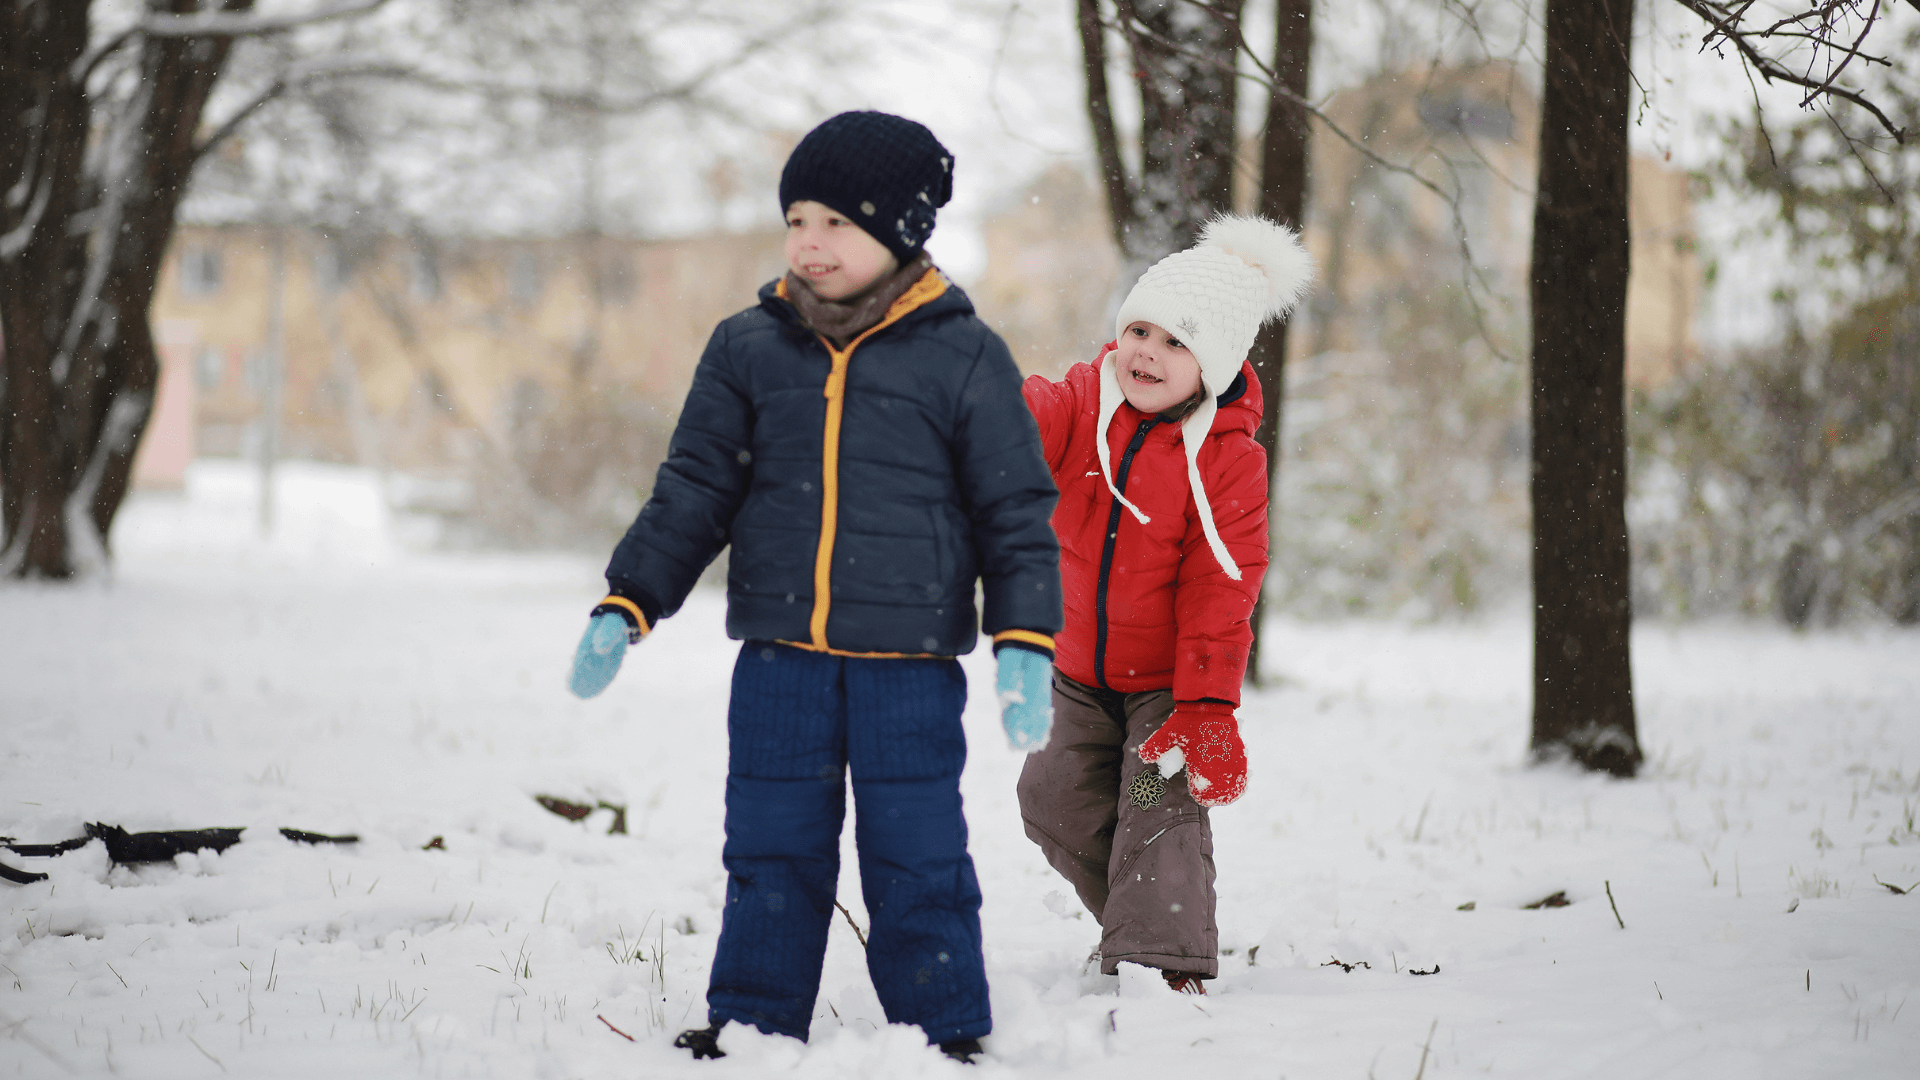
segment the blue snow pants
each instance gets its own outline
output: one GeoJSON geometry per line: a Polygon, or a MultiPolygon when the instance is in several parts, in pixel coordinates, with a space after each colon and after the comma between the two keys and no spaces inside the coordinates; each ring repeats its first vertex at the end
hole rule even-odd
{"type": "Polygon", "coordinates": [[[847,772],[850,768],[856,808],[855,835],[864,897],[871,921],[866,950],[869,974],[889,1022],[919,1025],[933,1043],[984,1036],[992,1029],[978,915],[981,895],[970,855],[958,784],[966,754],[961,718],[966,696],[965,676],[955,660],[845,658],[752,640],[744,645],[734,671],[728,724],[730,745],[723,861],[729,875],[723,920],[708,992],[709,1023],[735,1021],[804,1040],[808,1037],[835,900],[847,772]]]}

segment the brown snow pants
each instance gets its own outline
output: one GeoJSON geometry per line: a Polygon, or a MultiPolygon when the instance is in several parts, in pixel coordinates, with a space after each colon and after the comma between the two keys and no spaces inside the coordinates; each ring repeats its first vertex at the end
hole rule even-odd
{"type": "Polygon", "coordinates": [[[1135,779],[1158,771],[1139,760],[1136,749],[1164,723],[1174,708],[1170,690],[1127,694],[1082,685],[1055,670],[1053,687],[1054,723],[1047,747],[1028,756],[1017,788],[1026,833],[1067,880],[1102,927],[1100,954],[1103,973],[1114,974],[1121,961],[1210,978],[1217,976],[1218,933],[1215,918],[1213,846],[1207,810],[1192,801],[1184,769],[1156,793],[1150,777],[1136,786],[1135,779]]]}

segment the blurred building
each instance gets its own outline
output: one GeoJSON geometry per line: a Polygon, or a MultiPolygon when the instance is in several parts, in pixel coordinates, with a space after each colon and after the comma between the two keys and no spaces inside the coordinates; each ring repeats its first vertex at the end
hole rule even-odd
{"type": "MultiPolygon", "coordinates": [[[[1470,317],[1510,355],[1524,355],[1539,114],[1538,103],[1510,64],[1492,63],[1466,68],[1426,68],[1376,79],[1331,98],[1325,111],[1374,156],[1411,168],[1418,178],[1384,166],[1317,123],[1311,149],[1312,192],[1305,240],[1322,268],[1304,345],[1312,352],[1377,347],[1399,319],[1394,308],[1420,308],[1428,325],[1436,314],[1470,317]]],[[[1635,387],[1661,384],[1698,358],[1692,326],[1703,283],[1693,238],[1688,176],[1651,157],[1631,158],[1629,224],[1633,241],[1627,310],[1627,382],[1635,387]]],[[[1253,203],[1252,180],[1243,170],[1240,200],[1253,203]]]]}
{"type": "MultiPolygon", "coordinates": [[[[392,495],[468,521],[487,539],[565,542],[623,527],[646,494],[710,330],[784,267],[779,230],[653,242],[607,236],[450,240],[242,226],[181,228],[169,253],[152,312],[165,368],[157,409],[136,468],[142,484],[178,483],[193,455],[250,455],[260,450],[267,402],[277,393],[276,451],[284,456],[364,464],[401,478],[392,495]],[[284,366],[270,364],[275,296],[283,310],[284,366]]],[[[1287,572],[1348,575],[1326,595],[1474,594],[1478,580],[1525,556],[1507,551],[1524,518],[1525,367],[1527,303],[1537,104],[1508,64],[1385,75],[1332,97],[1325,110],[1374,155],[1418,174],[1384,166],[1316,123],[1305,239],[1320,268],[1312,297],[1295,318],[1286,411],[1290,480],[1353,502],[1314,518],[1393,523],[1371,530],[1402,545],[1359,557],[1349,534],[1291,538],[1296,553],[1327,552],[1321,563],[1287,572]]],[[[1060,164],[994,209],[984,224],[988,266],[967,290],[1026,371],[1058,376],[1110,339],[1122,272],[1101,190],[1079,165],[1060,164]]],[[[1627,372],[1633,387],[1657,386],[1698,361],[1692,325],[1703,281],[1693,248],[1688,178],[1650,158],[1633,158],[1627,372]]],[[[1253,205],[1252,170],[1240,168],[1236,204],[1253,205]]]]}
{"type": "MultiPolygon", "coordinates": [[[[1311,151],[1312,187],[1304,238],[1320,269],[1313,296],[1291,340],[1295,356],[1400,346],[1412,323],[1430,328],[1436,304],[1476,333],[1480,323],[1509,355],[1524,355],[1538,105],[1508,64],[1432,70],[1383,77],[1334,96],[1325,111],[1373,153],[1394,164],[1405,164],[1440,192],[1368,158],[1322,125],[1315,123],[1311,151]],[[1466,294],[1469,281],[1480,308],[1477,316],[1466,294]]],[[[1120,264],[1100,187],[1082,169],[1061,164],[1006,203],[986,224],[989,267],[972,292],[984,315],[1006,337],[1025,370],[1056,375],[1109,339],[1120,264]]],[[[1632,271],[1628,303],[1628,382],[1655,386],[1698,359],[1693,323],[1703,284],[1694,250],[1688,177],[1652,158],[1636,155],[1631,162],[1632,271]]],[[[1255,169],[1236,170],[1235,204],[1244,212],[1253,209],[1255,169]]],[[[1258,161],[1258,147],[1249,140],[1242,160],[1258,161]]]]}
{"type": "Polygon", "coordinates": [[[969,291],[983,318],[1003,336],[1024,372],[1058,378],[1075,362],[1092,359],[1111,336],[1120,261],[1103,195],[1078,166],[1062,164],[1051,169],[994,212],[983,227],[988,256],[987,269],[969,291]]]}
{"type": "MultiPolygon", "coordinates": [[[[1316,122],[1311,145],[1311,188],[1303,236],[1320,269],[1311,297],[1293,319],[1285,401],[1279,403],[1283,440],[1269,596],[1294,615],[1371,613],[1421,618],[1505,603],[1525,594],[1528,560],[1528,307],[1538,105],[1510,64],[1387,74],[1333,96],[1323,108],[1365,152],[1316,122]]],[[[1125,288],[1100,186],[1080,169],[1061,166],[1006,203],[986,226],[990,266],[973,290],[985,318],[1005,334],[1025,370],[1057,376],[1112,335],[1111,313],[1125,288]]],[[[1703,280],[1694,253],[1688,178],[1656,160],[1635,156],[1630,167],[1632,262],[1627,311],[1627,381],[1637,390],[1669,382],[1700,355],[1692,328],[1703,280]]],[[[1236,173],[1236,206],[1253,208],[1259,147],[1249,140],[1236,173]]]]}
{"type": "Polygon", "coordinates": [[[488,479],[488,469],[536,503],[560,504],[609,496],[595,453],[649,458],[620,470],[619,486],[646,486],[714,323],[751,302],[755,289],[784,268],[779,230],[653,242],[601,236],[519,240],[417,240],[394,236],[342,237],[305,229],[185,226],[176,233],[152,308],[163,360],[163,388],[138,467],[143,481],[165,483],[190,455],[250,455],[259,451],[273,379],[279,378],[278,453],[284,456],[363,464],[417,475],[488,479]],[[283,319],[284,365],[271,365],[275,293],[283,319]]]}

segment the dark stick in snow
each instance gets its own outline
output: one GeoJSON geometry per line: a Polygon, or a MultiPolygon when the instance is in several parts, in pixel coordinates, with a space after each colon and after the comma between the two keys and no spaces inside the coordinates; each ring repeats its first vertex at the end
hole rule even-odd
{"type": "Polygon", "coordinates": [[[47,879],[48,875],[44,873],[34,873],[20,870],[0,862],[0,878],[18,884],[29,884],[47,879]]]}
{"type": "Polygon", "coordinates": [[[835,899],[835,905],[841,912],[852,929],[863,948],[867,946],[867,940],[863,931],[853,919],[847,908],[835,899]]]}

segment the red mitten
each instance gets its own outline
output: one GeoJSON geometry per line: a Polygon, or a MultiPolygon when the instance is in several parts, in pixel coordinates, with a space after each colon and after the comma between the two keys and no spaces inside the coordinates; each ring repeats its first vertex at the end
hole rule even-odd
{"type": "Polygon", "coordinates": [[[1148,763],[1160,762],[1177,751],[1177,760],[1162,762],[1162,775],[1173,775],[1183,763],[1189,774],[1189,788],[1196,802],[1203,806],[1218,806],[1233,802],[1244,792],[1247,780],[1247,762],[1233,707],[1223,702],[1178,702],[1173,713],[1138,749],[1139,758],[1148,763]]]}

